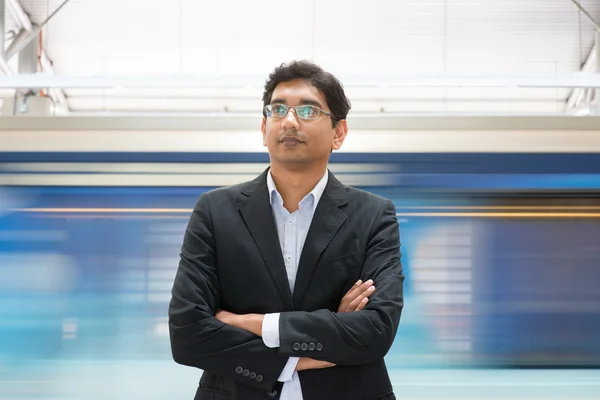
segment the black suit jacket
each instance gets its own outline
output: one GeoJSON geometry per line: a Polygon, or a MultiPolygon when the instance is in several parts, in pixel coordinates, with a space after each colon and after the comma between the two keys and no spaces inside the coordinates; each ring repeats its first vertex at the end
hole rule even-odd
{"type": "Polygon", "coordinates": [[[189,221],[185,235],[169,308],[169,323],[172,354],[177,363],[204,369],[195,399],[240,399],[244,400],[278,398],[281,384],[276,381],[289,357],[307,357],[336,363],[335,367],[299,372],[304,400],[369,400],[395,398],[383,358],[395,338],[403,304],[403,276],[400,258],[399,230],[395,207],[391,201],[370,193],[343,185],[329,172],[328,183],[315,211],[299,263],[294,293],[290,290],[270,203],[265,172],[253,181],[210,191],[200,196],[189,221]],[[213,316],[219,308],[239,314],[280,312],[280,348],[267,348],[259,336],[221,322],[213,316]],[[336,313],[342,297],[358,279],[373,279],[376,290],[363,311],[336,313]]]}

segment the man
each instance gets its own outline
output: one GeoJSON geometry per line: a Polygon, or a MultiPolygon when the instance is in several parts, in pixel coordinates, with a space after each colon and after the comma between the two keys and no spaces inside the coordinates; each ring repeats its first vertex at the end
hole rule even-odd
{"type": "Polygon", "coordinates": [[[351,106],[338,79],[315,64],[299,61],[275,68],[265,85],[262,126],[263,142],[270,154],[270,167],[253,181],[214,190],[200,196],[187,227],[169,309],[169,322],[172,351],[175,362],[204,370],[195,399],[226,399],[339,400],[395,399],[383,358],[395,338],[403,304],[403,280],[395,206],[390,200],[341,184],[327,169],[330,153],[341,148],[348,131],[346,117],[351,106]]]}

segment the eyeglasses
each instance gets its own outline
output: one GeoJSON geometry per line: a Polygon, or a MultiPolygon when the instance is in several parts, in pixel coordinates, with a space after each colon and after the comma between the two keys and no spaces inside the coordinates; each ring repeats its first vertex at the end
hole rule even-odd
{"type": "Polygon", "coordinates": [[[290,108],[294,109],[296,114],[300,119],[307,120],[313,120],[318,119],[321,113],[328,116],[332,117],[332,114],[327,112],[319,107],[312,105],[308,105],[290,106],[282,104],[270,104],[264,107],[267,117],[277,118],[281,118],[286,116],[290,108]]]}

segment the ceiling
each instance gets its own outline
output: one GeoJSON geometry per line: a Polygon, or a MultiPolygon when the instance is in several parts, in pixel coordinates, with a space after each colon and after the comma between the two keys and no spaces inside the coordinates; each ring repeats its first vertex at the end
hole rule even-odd
{"type": "MultiPolygon", "coordinates": [[[[302,58],[313,60],[343,79],[355,113],[410,113],[433,112],[498,113],[565,113],[571,88],[474,87],[412,87],[388,85],[397,78],[442,77],[513,77],[564,76],[580,71],[594,45],[594,26],[571,0],[354,0],[350,1],[316,0],[302,2],[233,0],[222,2],[187,0],[158,1],[154,0],[71,0],[42,28],[41,41],[55,74],[62,77],[102,76],[122,79],[107,88],[71,87],[63,90],[70,113],[259,112],[261,105],[262,85],[269,72],[281,62],[302,58]],[[244,84],[233,88],[219,87],[170,88],[163,82],[170,76],[212,78],[231,79],[241,77],[244,84]],[[161,88],[128,88],[127,79],[146,77],[161,88]],[[358,87],[360,79],[374,82],[370,87],[358,87]]],[[[33,23],[40,24],[65,0],[20,0],[20,4],[33,23]]],[[[600,22],[600,1],[580,0],[581,5],[600,22]]],[[[20,28],[7,8],[5,30],[6,39],[20,28]]],[[[8,62],[16,72],[18,56],[8,62]]],[[[11,91],[3,90],[3,97],[10,96],[11,91]]]]}

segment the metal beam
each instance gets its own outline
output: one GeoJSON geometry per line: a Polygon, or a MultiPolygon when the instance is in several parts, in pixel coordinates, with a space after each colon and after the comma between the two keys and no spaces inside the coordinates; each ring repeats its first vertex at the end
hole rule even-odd
{"type": "MultiPolygon", "coordinates": [[[[595,43],[586,60],[581,70],[581,74],[590,74],[594,72],[594,68],[597,63],[596,56],[598,49],[598,45],[595,43]]],[[[567,100],[567,109],[571,109],[579,106],[581,103],[585,95],[585,88],[580,87],[574,89],[567,100]]]]}
{"type": "Polygon", "coordinates": [[[6,0],[0,0],[0,20],[1,24],[0,35],[1,40],[0,43],[1,50],[0,61],[0,70],[8,76],[14,75],[14,71],[12,69],[8,64],[5,58],[4,42],[5,22],[5,13],[6,5],[8,4],[9,8],[11,4],[9,0],[9,4],[4,1],[6,0]]]}
{"type": "Polygon", "coordinates": [[[572,0],[572,1],[579,9],[590,21],[594,26],[597,29],[595,30],[600,30],[600,25],[584,7],[576,0],[572,0]]]}
{"type": "Polygon", "coordinates": [[[38,70],[38,64],[39,38],[35,38],[18,54],[19,58],[18,69],[19,74],[36,74],[38,70]]]}
{"type": "MultiPolygon", "coordinates": [[[[576,0],[571,0],[584,15],[585,15],[595,28],[596,31],[594,45],[581,70],[582,73],[587,73],[600,72],[600,45],[600,25],[586,9],[576,0]]],[[[570,110],[580,106],[585,99],[589,99],[588,93],[585,86],[574,89],[567,100],[567,110],[570,110]]],[[[595,100],[597,105],[595,110],[591,110],[595,115],[600,115],[600,91],[596,87],[595,96],[595,100]]],[[[591,107],[591,105],[588,101],[587,105],[591,107]]]]}
{"type": "Polygon", "coordinates": [[[570,109],[565,112],[569,116],[589,116],[590,114],[590,106],[586,105],[581,105],[570,109]]]}
{"type": "MultiPolygon", "coordinates": [[[[83,132],[134,131],[146,132],[157,131],[171,132],[184,131],[216,131],[220,132],[233,131],[247,131],[259,134],[260,114],[255,113],[197,116],[147,116],[87,116],[83,117],[71,116],[67,118],[45,117],[24,117],[12,119],[0,119],[0,130],[3,134],[8,131],[72,131],[76,134],[83,132]]],[[[470,131],[491,131],[498,132],[521,131],[531,131],[539,135],[540,132],[563,131],[572,133],[576,131],[600,132],[600,117],[581,118],[572,116],[483,116],[461,115],[457,116],[435,115],[414,116],[410,115],[364,115],[353,113],[348,118],[348,123],[353,132],[359,130],[367,132],[380,131],[412,131],[447,132],[470,131]]],[[[104,141],[106,145],[119,144],[101,136],[95,136],[96,139],[104,141]]],[[[543,137],[538,137],[531,143],[544,144],[543,137]]],[[[582,139],[581,145],[585,145],[585,139],[582,139]]],[[[84,137],[82,144],[87,141],[84,137]]]]}
{"type": "MultiPolygon", "coordinates": [[[[106,89],[125,88],[172,88],[189,89],[200,88],[223,89],[235,89],[262,88],[264,84],[264,76],[225,76],[207,77],[186,75],[106,76],[72,76],[45,74],[24,74],[12,76],[0,76],[0,88],[25,88],[29,87],[106,89]]],[[[600,88],[600,73],[588,74],[578,74],[571,74],[540,76],[541,75],[519,77],[511,76],[484,77],[444,76],[429,77],[415,76],[340,77],[346,88],[362,88],[375,90],[414,87],[428,87],[435,88],[448,87],[461,88],[465,87],[484,88],[600,88]]]]}
{"type": "Polygon", "coordinates": [[[6,28],[5,19],[5,0],[0,0],[0,58],[4,58],[5,56],[5,49],[4,45],[5,39],[5,32],[6,28]]]}
{"type": "MultiPolygon", "coordinates": [[[[21,6],[18,0],[8,0],[9,9],[18,25],[20,25],[21,29],[8,48],[6,52],[6,58],[0,59],[0,68],[3,62],[8,67],[7,61],[13,56],[20,53],[23,49],[30,49],[32,53],[35,51],[35,69],[33,69],[33,65],[26,57],[24,62],[28,65],[25,71],[21,69],[21,58],[19,62],[20,72],[26,73],[28,72],[33,73],[37,72],[37,53],[39,45],[39,34],[42,28],[69,0],[64,1],[39,27],[35,27],[21,6]]],[[[56,88],[49,87],[49,94],[53,101],[59,105],[68,109],[68,104],[64,92],[56,88]]],[[[54,74],[54,70],[50,61],[44,49],[39,53],[41,68],[46,73],[54,74]]],[[[36,88],[47,88],[48,86],[31,85],[23,89],[36,88]]],[[[7,73],[7,75],[13,75],[13,73],[7,73]]]]}
{"type": "MultiPolygon", "coordinates": [[[[5,54],[10,53],[14,53],[14,49],[23,41],[28,37],[28,32],[25,28],[21,28],[8,47],[5,51],[5,54]]],[[[13,16],[14,18],[14,13],[13,16]]]]}
{"type": "Polygon", "coordinates": [[[28,16],[24,12],[18,0],[7,0],[8,9],[15,18],[19,25],[23,27],[28,31],[32,31],[33,27],[31,22],[28,16]]]}
{"type": "MultiPolygon", "coordinates": [[[[595,50],[596,57],[595,70],[596,74],[600,72],[600,30],[596,30],[595,37],[595,50]]],[[[595,94],[595,115],[600,116],[600,89],[596,87],[595,94]]]]}
{"type": "MultiPolygon", "coordinates": [[[[19,42],[13,47],[11,51],[6,53],[6,60],[10,60],[14,56],[24,49],[29,43],[37,37],[43,28],[54,15],[67,4],[71,0],[66,0],[51,14],[50,14],[42,24],[38,26],[32,26],[31,21],[27,26],[23,25],[24,29],[25,29],[29,32],[29,36],[28,36],[19,42]],[[30,26],[33,28],[28,28],[30,26]]],[[[14,8],[14,12],[18,14],[17,19],[22,20],[27,17],[26,16],[17,0],[11,0],[18,4],[14,8]]]]}

